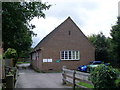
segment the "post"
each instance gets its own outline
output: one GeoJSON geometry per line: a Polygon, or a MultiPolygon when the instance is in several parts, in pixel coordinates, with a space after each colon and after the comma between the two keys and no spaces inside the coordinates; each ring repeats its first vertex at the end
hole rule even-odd
{"type": "Polygon", "coordinates": [[[66,66],[63,66],[62,71],[63,81],[63,85],[66,84],[66,80],[65,82],[66,78],[66,75],[64,69],[66,69],[66,66]]]}
{"type": "Polygon", "coordinates": [[[75,90],[75,85],[76,87],[75,80],[75,75],[76,73],[74,69],[73,76],[73,90],[75,90]]]}
{"type": "Polygon", "coordinates": [[[13,58],[11,58],[10,61],[10,67],[13,67],[13,58]]]}
{"type": "Polygon", "coordinates": [[[6,76],[6,88],[14,88],[14,76],[12,75],[8,75],[10,76],[6,76]]]}
{"type": "Polygon", "coordinates": [[[14,67],[14,85],[15,85],[17,78],[17,69],[18,68],[14,67]]]}

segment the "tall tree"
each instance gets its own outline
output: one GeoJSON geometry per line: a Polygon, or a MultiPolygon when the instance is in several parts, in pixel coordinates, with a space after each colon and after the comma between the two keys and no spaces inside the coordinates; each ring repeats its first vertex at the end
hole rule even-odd
{"type": "Polygon", "coordinates": [[[47,5],[47,3],[37,2],[2,2],[2,34],[4,46],[4,50],[7,50],[7,48],[13,48],[17,50],[19,57],[24,53],[28,52],[31,46],[32,42],[32,36],[35,35],[33,31],[31,30],[36,27],[34,26],[36,25],[29,24],[29,23],[34,17],[38,17],[38,18],[42,17],[45,18],[45,15],[43,11],[49,9],[51,5],[47,5]]]}
{"type": "Polygon", "coordinates": [[[118,17],[118,21],[117,21],[116,25],[113,25],[111,31],[111,33],[110,33],[112,37],[112,43],[113,47],[112,45],[113,49],[112,47],[113,51],[112,49],[113,53],[112,51],[114,59],[114,64],[118,67],[120,67],[120,17],[118,17]]]}
{"type": "Polygon", "coordinates": [[[104,36],[102,32],[100,34],[96,35],[94,34],[90,36],[88,36],[88,38],[92,43],[95,47],[96,48],[95,51],[95,60],[100,60],[101,61],[108,62],[108,51],[107,53],[108,43],[107,38],[104,36]]]}

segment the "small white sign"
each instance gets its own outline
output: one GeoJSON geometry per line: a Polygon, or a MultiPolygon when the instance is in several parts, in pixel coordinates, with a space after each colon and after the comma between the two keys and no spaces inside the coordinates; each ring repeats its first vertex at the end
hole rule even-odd
{"type": "Polygon", "coordinates": [[[52,62],[52,59],[43,59],[43,62],[52,62]]]}
{"type": "Polygon", "coordinates": [[[47,62],[47,59],[43,59],[43,62],[47,62]]]}
{"type": "Polygon", "coordinates": [[[48,59],[48,62],[52,62],[52,59],[48,59]]]}

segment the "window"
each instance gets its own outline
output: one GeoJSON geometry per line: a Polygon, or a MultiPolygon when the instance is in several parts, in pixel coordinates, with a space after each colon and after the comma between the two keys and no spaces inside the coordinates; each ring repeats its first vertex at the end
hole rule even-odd
{"type": "Polygon", "coordinates": [[[32,55],[32,60],[35,60],[36,58],[36,56],[34,52],[32,55]]]}
{"type": "Polygon", "coordinates": [[[80,58],[80,56],[79,51],[73,51],[67,50],[65,51],[61,51],[61,60],[79,60],[80,58]]]}
{"type": "Polygon", "coordinates": [[[36,52],[32,53],[32,60],[38,60],[39,58],[39,52],[36,52]]]}

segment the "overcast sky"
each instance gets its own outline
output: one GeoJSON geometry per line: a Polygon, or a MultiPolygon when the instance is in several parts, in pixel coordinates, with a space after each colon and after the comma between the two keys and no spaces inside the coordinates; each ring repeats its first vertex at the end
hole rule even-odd
{"type": "Polygon", "coordinates": [[[111,26],[115,24],[117,20],[118,12],[118,4],[119,0],[42,0],[43,4],[45,2],[47,2],[52,5],[50,9],[44,12],[46,14],[46,18],[45,19],[41,18],[39,19],[35,18],[30,22],[35,25],[36,25],[36,28],[32,30],[36,33],[37,33],[37,37],[33,37],[33,43],[32,47],[33,47],[48,34],[64,21],[66,19],[70,16],[72,19],[86,36],[93,34],[97,34],[102,31],[105,36],[110,36],[110,32],[111,26]]]}

